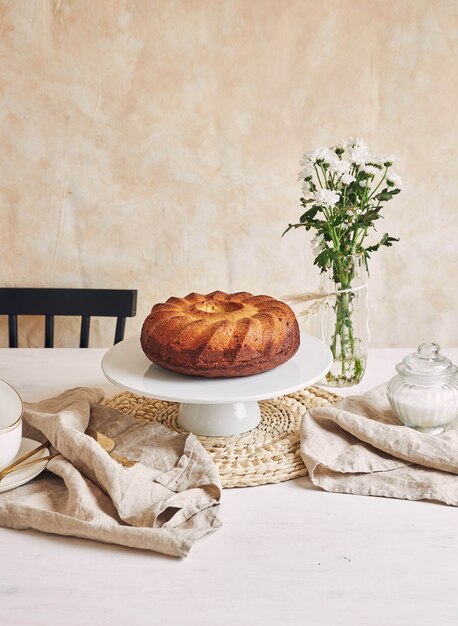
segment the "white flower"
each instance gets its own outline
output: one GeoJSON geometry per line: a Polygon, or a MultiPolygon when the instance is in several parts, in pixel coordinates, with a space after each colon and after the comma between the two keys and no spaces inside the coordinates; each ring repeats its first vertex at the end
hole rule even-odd
{"type": "Polygon", "coordinates": [[[311,190],[310,182],[304,181],[302,185],[302,194],[305,196],[309,194],[311,190]]]}
{"type": "Polygon", "coordinates": [[[305,153],[300,160],[300,163],[301,167],[310,167],[311,165],[310,160],[308,156],[308,153],[305,153]]]}
{"type": "Polygon", "coordinates": [[[370,184],[370,180],[368,179],[363,180],[359,181],[359,185],[362,187],[366,187],[370,184]]]}
{"type": "Polygon", "coordinates": [[[348,185],[352,183],[355,179],[355,178],[353,175],[349,174],[344,174],[341,178],[341,182],[346,185],[348,185]]]}
{"type": "Polygon", "coordinates": [[[341,144],[344,149],[345,150],[346,150],[354,145],[358,143],[359,140],[355,139],[352,137],[349,138],[345,140],[343,140],[341,144]]]}
{"type": "Polygon", "coordinates": [[[381,156],[377,157],[377,162],[382,165],[388,166],[388,167],[397,162],[398,161],[398,157],[394,155],[379,155],[381,156]]]}
{"type": "Polygon", "coordinates": [[[392,184],[395,187],[399,189],[402,187],[402,181],[401,177],[394,172],[390,171],[387,176],[387,182],[392,184]]]}
{"type": "Polygon", "coordinates": [[[330,173],[335,173],[339,175],[343,175],[351,173],[350,172],[351,166],[349,162],[344,160],[337,159],[331,163],[329,169],[330,173]]]}
{"type": "Polygon", "coordinates": [[[348,149],[348,156],[350,161],[356,165],[365,165],[366,161],[370,160],[370,155],[367,147],[364,143],[363,145],[357,145],[348,149]]]}
{"type": "Polygon", "coordinates": [[[314,197],[316,202],[320,205],[330,207],[336,204],[340,199],[340,194],[336,191],[324,188],[321,188],[319,191],[315,192],[314,197]]]}
{"type": "Polygon", "coordinates": [[[298,175],[298,179],[299,181],[303,181],[304,179],[309,177],[312,176],[313,172],[311,164],[308,161],[307,163],[303,165],[302,169],[299,171],[298,175]]]}
{"type": "Polygon", "coordinates": [[[316,163],[316,161],[321,160],[325,160],[328,155],[329,150],[325,148],[317,148],[307,153],[308,158],[311,163],[316,163]]]}
{"type": "Polygon", "coordinates": [[[350,162],[357,165],[363,165],[370,160],[370,156],[367,143],[360,139],[356,139],[350,138],[342,143],[350,162]]]}
{"type": "Polygon", "coordinates": [[[371,165],[366,165],[362,168],[365,173],[370,175],[373,176],[377,175],[379,172],[379,170],[375,167],[371,165]]]}
{"type": "Polygon", "coordinates": [[[322,161],[329,164],[334,162],[338,158],[334,151],[326,148],[318,148],[313,150],[306,153],[301,161],[302,166],[307,166],[307,164],[315,165],[318,161],[322,161]]]}

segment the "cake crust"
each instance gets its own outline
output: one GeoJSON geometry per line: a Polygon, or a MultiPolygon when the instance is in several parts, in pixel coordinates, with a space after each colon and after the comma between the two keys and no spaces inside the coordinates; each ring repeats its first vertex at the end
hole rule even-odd
{"type": "Polygon", "coordinates": [[[183,298],[170,297],[166,302],[154,305],[143,325],[141,335],[141,345],[147,357],[161,367],[186,375],[210,377],[231,377],[252,375],[269,370],[289,360],[299,348],[300,336],[296,317],[288,305],[269,296],[263,295],[256,296],[246,292],[232,294],[216,291],[206,295],[192,293],[183,298]]]}

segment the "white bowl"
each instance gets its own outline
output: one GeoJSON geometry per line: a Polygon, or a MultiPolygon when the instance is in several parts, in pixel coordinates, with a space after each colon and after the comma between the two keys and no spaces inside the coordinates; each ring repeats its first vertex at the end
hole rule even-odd
{"type": "Polygon", "coordinates": [[[22,424],[23,404],[19,395],[9,384],[0,379],[0,469],[4,468],[12,462],[16,456],[21,445],[22,437],[22,424]]]}

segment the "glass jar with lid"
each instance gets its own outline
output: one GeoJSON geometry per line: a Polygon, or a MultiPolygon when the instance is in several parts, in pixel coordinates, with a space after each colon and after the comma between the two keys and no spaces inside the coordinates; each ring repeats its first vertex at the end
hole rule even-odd
{"type": "Polygon", "coordinates": [[[458,369],[445,356],[440,353],[440,346],[434,343],[421,343],[416,352],[408,355],[396,367],[398,374],[392,378],[388,385],[388,396],[391,406],[399,418],[405,425],[425,433],[436,434],[443,432],[446,426],[458,416],[458,382],[455,375],[458,369]]]}

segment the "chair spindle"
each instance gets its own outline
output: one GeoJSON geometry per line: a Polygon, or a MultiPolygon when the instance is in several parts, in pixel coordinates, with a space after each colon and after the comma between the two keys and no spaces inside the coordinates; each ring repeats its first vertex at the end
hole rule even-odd
{"type": "Polygon", "coordinates": [[[17,315],[10,314],[8,317],[9,339],[9,348],[18,348],[18,326],[17,315]]]}
{"type": "Polygon", "coordinates": [[[82,316],[81,323],[80,344],[80,348],[88,348],[89,344],[90,322],[91,319],[90,316],[82,316]]]}
{"type": "Polygon", "coordinates": [[[54,348],[54,315],[45,315],[45,348],[54,348]]]}
{"type": "Polygon", "coordinates": [[[118,343],[123,340],[124,336],[125,329],[126,319],[125,317],[117,317],[117,320],[115,334],[114,344],[118,343]]]}

